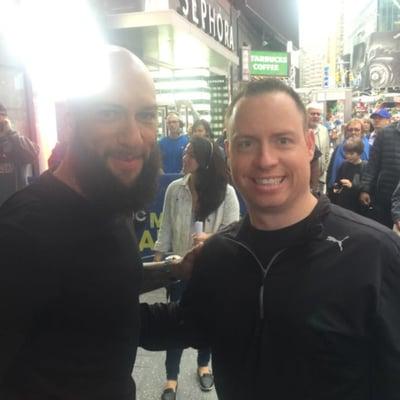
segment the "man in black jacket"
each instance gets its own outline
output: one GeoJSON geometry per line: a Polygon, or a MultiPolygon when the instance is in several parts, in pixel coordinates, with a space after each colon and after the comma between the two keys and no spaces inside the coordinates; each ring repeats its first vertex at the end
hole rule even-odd
{"type": "MultiPolygon", "coordinates": [[[[245,200],[249,212],[241,222],[232,225],[206,242],[194,268],[192,277],[180,304],[181,328],[194,344],[211,346],[216,389],[220,400],[266,399],[297,400],[385,400],[400,399],[400,244],[395,234],[381,225],[332,204],[323,196],[317,198],[309,191],[310,165],[314,150],[314,135],[306,127],[306,115],[304,107],[296,93],[279,80],[250,82],[233,101],[229,120],[227,152],[234,182],[245,200]]],[[[146,328],[163,313],[162,307],[142,305],[151,321],[144,321],[141,343],[150,350],[168,345],[168,333],[173,328],[166,323],[163,331],[146,328]],[[154,336],[162,336],[157,348],[154,336]]]]}
{"type": "Polygon", "coordinates": [[[398,183],[400,175],[400,123],[395,123],[386,127],[377,135],[373,145],[370,150],[370,154],[368,163],[365,172],[362,177],[360,199],[361,204],[368,206],[372,205],[376,211],[376,219],[381,223],[388,227],[393,227],[393,222],[391,212],[391,197],[398,183]]]}
{"type": "MultiPolygon", "coordinates": [[[[0,400],[131,400],[135,398],[135,386],[131,374],[135,359],[140,327],[138,294],[142,286],[142,266],[134,233],[132,213],[148,202],[154,190],[159,167],[156,143],[157,111],[154,86],[150,75],[142,62],[125,49],[110,47],[103,54],[111,76],[99,82],[98,93],[68,101],[68,124],[70,131],[62,161],[55,171],[47,171],[31,185],[16,193],[0,207],[0,241],[1,245],[0,286],[0,400]]],[[[162,271],[152,271],[152,278],[170,282],[170,273],[162,271]]]]}

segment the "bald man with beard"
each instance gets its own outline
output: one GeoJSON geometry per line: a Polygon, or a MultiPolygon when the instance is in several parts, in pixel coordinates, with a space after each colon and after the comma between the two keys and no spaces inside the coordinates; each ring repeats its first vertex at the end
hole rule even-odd
{"type": "MultiPolygon", "coordinates": [[[[131,375],[139,339],[140,316],[138,296],[143,282],[143,271],[132,224],[132,213],[147,204],[155,192],[159,163],[156,141],[157,113],[154,86],[150,75],[142,62],[127,50],[111,46],[106,52],[111,78],[109,84],[95,95],[69,101],[67,105],[70,134],[66,141],[66,153],[59,167],[53,172],[47,171],[33,184],[15,194],[0,209],[0,240],[2,244],[0,274],[0,398],[18,400],[54,399],[61,400],[89,400],[94,399],[131,400],[135,398],[135,386],[131,375]]],[[[160,270],[160,280],[169,281],[171,274],[166,270],[160,270]]]]}

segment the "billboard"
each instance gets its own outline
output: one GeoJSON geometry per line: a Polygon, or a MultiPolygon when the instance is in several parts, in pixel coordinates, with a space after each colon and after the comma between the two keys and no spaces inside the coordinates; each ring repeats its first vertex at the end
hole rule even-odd
{"type": "Polygon", "coordinates": [[[365,42],[360,43],[353,47],[352,62],[352,74],[353,78],[352,83],[353,88],[360,90],[391,88],[400,86],[400,31],[394,32],[375,32],[370,35],[365,42]]]}
{"type": "Polygon", "coordinates": [[[288,53],[284,52],[255,51],[251,51],[250,56],[250,72],[252,76],[275,76],[284,77],[288,76],[288,53]]]}

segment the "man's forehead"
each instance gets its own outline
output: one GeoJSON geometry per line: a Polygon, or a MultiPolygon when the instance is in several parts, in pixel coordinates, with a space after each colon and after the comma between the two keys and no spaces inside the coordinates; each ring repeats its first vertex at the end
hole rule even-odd
{"type": "MultiPolygon", "coordinates": [[[[285,93],[277,92],[261,94],[260,96],[269,97],[273,103],[275,100],[280,101],[273,107],[278,107],[269,113],[267,113],[261,109],[257,109],[257,115],[261,118],[265,118],[268,116],[272,129],[280,133],[287,132],[295,132],[299,127],[298,123],[301,123],[301,130],[304,131],[304,114],[298,109],[296,104],[292,98],[285,93]],[[295,111],[295,115],[291,113],[291,117],[286,118],[287,113],[295,111]],[[279,115],[275,115],[275,110],[282,113],[279,115]],[[275,99],[272,98],[273,95],[280,97],[275,99]],[[295,116],[298,115],[299,119],[295,116]]],[[[252,96],[250,97],[243,97],[234,105],[228,124],[228,132],[230,137],[246,135],[256,131],[261,132],[260,122],[253,119],[254,113],[250,118],[248,114],[249,108],[254,110],[253,105],[248,103],[248,101],[256,98],[258,96],[252,96]]],[[[268,97],[264,100],[269,100],[268,97]]],[[[264,133],[267,132],[268,128],[264,133]]]]}
{"type": "MultiPolygon", "coordinates": [[[[268,92],[252,96],[244,97],[238,100],[234,107],[233,107],[231,115],[229,119],[230,123],[237,122],[238,118],[242,118],[246,116],[247,112],[246,107],[254,107],[251,104],[252,101],[256,101],[260,99],[263,101],[270,102],[271,107],[278,107],[278,111],[282,111],[282,113],[285,113],[291,109],[297,111],[301,115],[302,113],[298,109],[294,100],[287,94],[283,92],[268,92]]],[[[258,109],[258,115],[262,116],[266,115],[262,109],[258,109]]]]}

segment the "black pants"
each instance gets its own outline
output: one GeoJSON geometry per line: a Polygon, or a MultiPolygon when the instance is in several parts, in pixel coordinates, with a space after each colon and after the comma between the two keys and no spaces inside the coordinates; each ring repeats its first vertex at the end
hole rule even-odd
{"type": "MultiPolygon", "coordinates": [[[[180,348],[178,349],[167,350],[166,355],[166,359],[165,363],[166,369],[167,380],[177,380],[179,375],[180,367],[180,363],[182,355],[184,349],[180,348]]],[[[185,288],[185,283],[180,282],[170,285],[167,291],[167,296],[171,302],[179,302],[181,298],[183,292],[185,288]]],[[[198,352],[197,361],[198,367],[204,367],[208,365],[211,357],[211,353],[209,347],[204,349],[199,349],[198,352]]]]}

